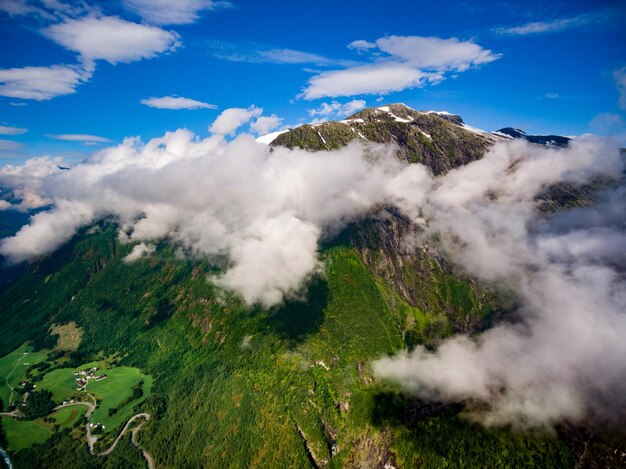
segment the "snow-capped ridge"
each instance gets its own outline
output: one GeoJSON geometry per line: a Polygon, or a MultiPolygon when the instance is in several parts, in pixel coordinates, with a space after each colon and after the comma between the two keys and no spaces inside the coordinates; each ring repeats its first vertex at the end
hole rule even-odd
{"type": "Polygon", "coordinates": [[[284,133],[289,132],[290,129],[286,129],[284,130],[276,131],[259,137],[255,139],[257,141],[256,142],[268,145],[273,141],[280,135],[284,133]]]}

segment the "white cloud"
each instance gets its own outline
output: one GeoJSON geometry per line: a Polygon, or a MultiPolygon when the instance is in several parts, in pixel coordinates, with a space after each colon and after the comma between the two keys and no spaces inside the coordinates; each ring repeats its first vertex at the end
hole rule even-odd
{"type": "Polygon", "coordinates": [[[66,165],[61,158],[40,157],[27,160],[24,164],[19,166],[7,165],[0,167],[0,181],[6,188],[10,188],[16,198],[22,202],[12,207],[19,210],[23,210],[43,207],[50,204],[53,200],[43,195],[42,183],[47,176],[60,172],[59,166],[66,165]]]}
{"type": "Polygon", "coordinates": [[[622,68],[614,72],[614,77],[620,94],[619,99],[619,105],[621,109],[626,110],[626,67],[622,67],[622,68]]]}
{"type": "Polygon", "coordinates": [[[55,24],[43,30],[44,35],[66,48],[79,53],[84,62],[90,63],[96,60],[105,60],[113,64],[121,62],[130,62],[153,57],[165,52],[174,50],[180,45],[179,36],[176,32],[163,30],[157,27],[125,21],[117,17],[101,17],[90,16],[79,19],[67,19],[61,23],[55,24]]]}
{"type": "Polygon", "coordinates": [[[346,117],[365,107],[367,103],[363,100],[354,100],[344,103],[340,103],[336,101],[329,103],[324,102],[317,108],[308,110],[308,114],[311,116],[335,117],[333,116],[342,117],[346,117]]]}
{"type": "MultiPolygon", "coordinates": [[[[16,2],[11,14],[34,14],[54,20],[58,17],[64,20],[42,30],[42,34],[64,47],[80,54],[80,64],[74,65],[29,66],[21,68],[0,69],[0,96],[39,100],[48,100],[55,97],[74,93],[79,85],[89,80],[93,74],[96,60],[105,60],[111,63],[128,62],[154,57],[160,54],[174,50],[180,45],[178,33],[171,31],[166,31],[154,26],[134,23],[115,17],[98,16],[97,10],[84,4],[68,5],[52,0],[45,0],[41,6],[35,6],[30,2],[16,2]],[[89,15],[75,20],[71,17],[89,12],[89,15]]],[[[0,2],[0,10],[6,5],[0,2]]],[[[24,105],[19,102],[11,105],[24,105]]]]}
{"type": "Polygon", "coordinates": [[[250,126],[251,130],[258,135],[264,135],[282,125],[283,119],[279,117],[274,114],[270,116],[261,116],[256,119],[250,126]]]}
{"type": "Polygon", "coordinates": [[[359,52],[365,52],[371,49],[375,49],[376,48],[376,44],[370,42],[365,40],[356,40],[352,42],[346,46],[350,49],[351,49],[355,50],[359,52]]]}
{"type": "Polygon", "coordinates": [[[23,134],[28,132],[28,129],[8,126],[0,125],[0,135],[16,135],[23,134]]]}
{"type": "Polygon", "coordinates": [[[100,142],[98,143],[112,142],[109,139],[99,136],[87,134],[47,134],[47,136],[58,140],[70,141],[85,142],[100,142]]]}
{"type": "Polygon", "coordinates": [[[226,110],[221,113],[209,128],[209,131],[214,134],[225,135],[233,135],[235,131],[252,119],[261,115],[263,110],[254,106],[250,106],[249,108],[231,108],[226,110]]]}
{"type": "Polygon", "coordinates": [[[271,149],[246,134],[229,143],[219,135],[200,140],[187,130],[180,130],[142,144],[135,139],[95,153],[92,158],[68,171],[60,171],[47,160],[29,161],[30,167],[18,167],[0,173],[0,182],[8,188],[19,189],[43,200],[54,200],[54,209],[38,214],[14,237],[3,240],[0,252],[17,261],[46,254],[71,237],[80,227],[108,214],[119,219],[124,240],[149,242],[166,237],[190,251],[208,257],[227,255],[231,262],[223,275],[212,280],[218,284],[237,291],[248,304],[259,303],[269,307],[296,291],[317,269],[317,243],[322,232],[370,210],[372,206],[384,200],[387,193],[387,179],[404,167],[393,155],[393,150],[375,146],[367,158],[359,144],[354,144],[331,155],[281,148],[271,149]],[[53,172],[46,176],[33,176],[34,168],[53,172]]]}
{"type": "Polygon", "coordinates": [[[491,51],[485,49],[471,41],[461,41],[456,38],[444,39],[436,37],[401,36],[389,36],[377,40],[376,44],[379,50],[407,64],[423,70],[442,71],[465,71],[471,67],[491,62],[500,58],[500,54],[495,54],[491,51]]]}
{"type": "Polygon", "coordinates": [[[374,63],[353,66],[340,70],[327,71],[314,76],[310,79],[301,96],[309,100],[326,97],[351,96],[362,94],[383,94],[437,83],[444,79],[446,72],[462,72],[472,67],[491,62],[498,59],[501,55],[485,49],[471,41],[461,41],[455,38],[445,39],[434,37],[406,36],[389,36],[378,39],[375,44],[361,40],[351,43],[352,48],[373,53],[375,58],[374,63]]]}
{"type": "Polygon", "coordinates": [[[6,69],[0,69],[0,96],[25,99],[48,100],[55,97],[74,93],[78,85],[89,79],[92,73],[79,67],[60,65],[55,65],[47,67],[30,67],[6,69]]]}
{"type": "Polygon", "coordinates": [[[124,0],[124,5],[130,10],[135,12],[148,22],[161,25],[178,24],[187,24],[195,22],[199,19],[201,11],[208,11],[223,7],[229,7],[231,3],[223,1],[201,0],[124,0]]]}
{"type": "Polygon", "coordinates": [[[620,227],[626,219],[626,211],[618,201],[624,197],[625,186],[598,198],[596,207],[568,210],[548,220],[536,213],[536,196],[558,180],[581,184],[601,175],[616,177],[624,170],[618,147],[592,139],[575,140],[567,150],[551,150],[516,141],[495,145],[483,159],[452,171],[438,180],[420,208],[426,236],[439,233],[443,250],[468,272],[488,281],[498,280],[517,290],[521,321],[514,324],[504,323],[473,337],[459,335],[444,341],[432,352],[419,345],[413,351],[374,362],[376,375],[398,381],[409,391],[424,398],[469,403],[469,413],[487,425],[544,426],[563,421],[581,421],[589,417],[612,418],[623,408],[626,371],[624,334],[626,330],[624,282],[613,266],[623,266],[626,237],[620,227]]]}
{"type": "Polygon", "coordinates": [[[598,196],[596,206],[568,210],[551,218],[536,215],[536,195],[560,180],[582,185],[601,177],[623,175],[624,163],[616,146],[593,139],[577,138],[568,149],[547,149],[519,140],[498,143],[481,159],[436,178],[422,165],[401,163],[392,148],[378,145],[365,147],[357,142],[332,153],[266,147],[245,134],[228,143],[220,134],[202,140],[182,129],[143,144],[136,139],[98,152],[84,163],[62,172],[50,159],[29,160],[24,166],[0,168],[0,181],[6,187],[55,204],[51,210],[37,214],[15,236],[1,241],[0,253],[17,262],[50,253],[72,237],[78,229],[108,215],[118,219],[122,238],[146,243],[165,238],[196,255],[230,260],[222,275],[209,279],[222,287],[233,289],[249,304],[275,305],[298,290],[319,267],[317,252],[320,237],[382,205],[396,206],[423,228],[425,240],[437,237],[442,252],[447,252],[466,271],[485,280],[501,280],[517,290],[520,322],[501,324],[472,338],[462,335],[445,340],[433,352],[421,347],[375,363],[377,375],[395,380],[422,397],[463,402],[486,424],[547,425],[563,420],[580,421],[591,415],[614,415],[626,406],[626,363],[626,298],[623,274],[626,213],[623,202],[626,186],[598,196]]]}
{"type": "Polygon", "coordinates": [[[505,28],[496,28],[494,31],[500,34],[513,35],[526,35],[552,33],[581,28],[587,26],[600,24],[608,20],[611,15],[606,12],[600,12],[598,13],[589,13],[580,15],[573,17],[555,19],[548,21],[531,22],[517,26],[505,28]]]}
{"type": "Polygon", "coordinates": [[[172,96],[165,96],[163,97],[152,97],[145,99],[141,99],[140,103],[153,108],[161,109],[178,110],[185,109],[189,110],[202,109],[217,109],[217,106],[209,103],[203,102],[188,98],[172,96]]]}
{"type": "Polygon", "coordinates": [[[305,99],[310,100],[327,97],[350,96],[364,94],[385,94],[395,91],[423,86],[433,75],[425,73],[413,67],[401,63],[391,62],[379,63],[349,68],[342,70],[324,72],[311,78],[302,94],[305,99]]]}
{"type": "Polygon", "coordinates": [[[146,257],[155,252],[156,248],[155,246],[141,242],[133,247],[133,248],[129,254],[123,258],[123,262],[127,263],[131,263],[138,260],[143,257],[146,257]]]}

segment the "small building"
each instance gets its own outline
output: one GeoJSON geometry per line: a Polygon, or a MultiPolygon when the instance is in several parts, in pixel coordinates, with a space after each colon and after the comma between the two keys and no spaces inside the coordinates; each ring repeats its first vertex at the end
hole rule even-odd
{"type": "Polygon", "coordinates": [[[100,380],[108,378],[108,375],[104,374],[102,374],[97,377],[96,376],[96,381],[100,381],[100,380]]]}

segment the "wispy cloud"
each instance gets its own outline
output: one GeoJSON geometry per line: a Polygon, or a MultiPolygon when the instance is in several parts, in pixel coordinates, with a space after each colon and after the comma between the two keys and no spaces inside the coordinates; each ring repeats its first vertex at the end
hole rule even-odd
{"type": "Polygon", "coordinates": [[[614,77],[618,89],[620,94],[619,99],[619,104],[620,108],[626,110],[626,66],[614,72],[614,77]]]}
{"type": "Polygon", "coordinates": [[[506,35],[527,35],[553,33],[582,28],[587,26],[600,24],[609,20],[611,16],[607,11],[582,14],[574,17],[558,18],[552,20],[531,22],[516,26],[495,28],[493,32],[506,35]]]}
{"type": "Polygon", "coordinates": [[[0,150],[1,152],[8,151],[13,151],[18,149],[24,146],[20,143],[15,141],[3,139],[0,139],[0,150]]]}
{"type": "Polygon", "coordinates": [[[283,64],[304,64],[327,65],[339,65],[344,64],[348,61],[332,59],[316,54],[290,49],[269,49],[271,50],[257,51],[257,52],[262,59],[268,62],[283,64]]]}
{"type": "Polygon", "coordinates": [[[209,44],[209,48],[212,55],[217,58],[237,62],[262,63],[288,64],[297,65],[314,65],[322,67],[337,66],[348,66],[355,65],[356,61],[330,58],[319,54],[287,48],[272,48],[257,44],[244,45],[218,41],[215,41],[209,44]]]}
{"type": "Polygon", "coordinates": [[[340,103],[336,101],[333,101],[329,103],[325,102],[321,104],[318,108],[310,109],[308,110],[308,114],[313,117],[319,116],[323,118],[338,117],[346,117],[365,107],[367,101],[361,100],[353,100],[345,103],[340,103]]]}
{"type": "Polygon", "coordinates": [[[221,8],[227,8],[232,7],[232,3],[225,1],[199,0],[124,0],[124,5],[130,10],[138,14],[146,21],[153,24],[168,25],[190,24],[198,20],[202,11],[209,11],[221,8]]]}
{"type": "Polygon", "coordinates": [[[350,49],[358,51],[356,52],[361,52],[363,53],[367,51],[372,49],[376,49],[377,45],[373,43],[365,40],[356,40],[348,44],[347,48],[350,49]]]}
{"type": "Polygon", "coordinates": [[[86,142],[93,142],[102,143],[111,142],[111,140],[104,137],[94,135],[86,134],[46,134],[47,137],[53,138],[59,140],[67,141],[86,142]]]}
{"type": "Polygon", "coordinates": [[[90,12],[98,10],[84,2],[63,2],[54,0],[52,1],[46,0],[39,2],[35,0],[0,0],[0,12],[4,12],[10,16],[17,17],[33,16],[45,20],[52,21],[68,17],[73,17],[90,12]]]}
{"type": "Polygon", "coordinates": [[[28,129],[24,128],[12,127],[10,126],[0,125],[0,135],[16,135],[23,134],[28,132],[28,129]]]}
{"type": "Polygon", "coordinates": [[[184,97],[168,96],[162,97],[152,97],[145,99],[141,99],[140,103],[150,107],[159,109],[178,110],[184,109],[188,110],[203,109],[217,109],[216,105],[184,97]]]}

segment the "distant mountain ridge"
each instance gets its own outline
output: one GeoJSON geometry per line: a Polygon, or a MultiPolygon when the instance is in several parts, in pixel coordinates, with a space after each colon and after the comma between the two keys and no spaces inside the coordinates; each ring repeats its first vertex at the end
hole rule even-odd
{"type": "Polygon", "coordinates": [[[505,127],[493,133],[498,134],[502,134],[514,138],[522,138],[527,140],[532,143],[560,147],[567,147],[571,139],[572,138],[555,135],[528,135],[522,130],[510,127],[505,127]]]}

